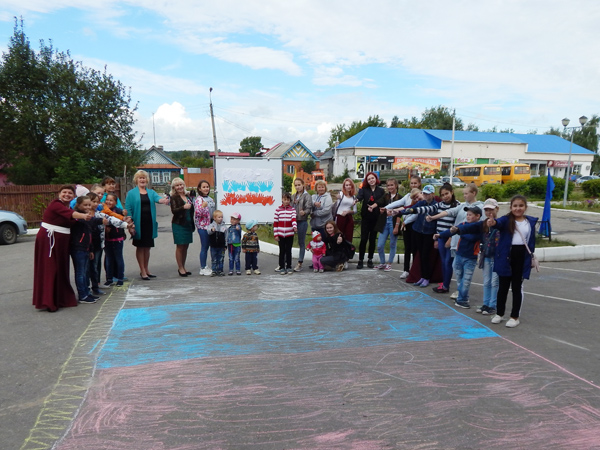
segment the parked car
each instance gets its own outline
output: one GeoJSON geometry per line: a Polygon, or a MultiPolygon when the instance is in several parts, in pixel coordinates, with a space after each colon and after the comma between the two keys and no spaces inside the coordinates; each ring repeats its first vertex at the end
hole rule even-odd
{"type": "Polygon", "coordinates": [[[431,185],[436,186],[438,187],[443,185],[444,183],[439,180],[440,179],[430,178],[422,178],[422,180],[421,181],[423,186],[430,184],[431,185]]]}
{"type": "Polygon", "coordinates": [[[23,217],[16,213],[8,211],[0,210],[0,245],[6,245],[15,243],[18,235],[23,235],[27,233],[27,223],[23,217]]]}
{"type": "MultiPolygon", "coordinates": [[[[452,181],[452,185],[455,187],[465,187],[466,185],[466,183],[461,180],[461,179],[457,177],[453,177],[452,181]]],[[[447,177],[441,177],[441,181],[444,183],[449,183],[450,177],[446,176],[447,177]]]]}
{"type": "Polygon", "coordinates": [[[575,181],[576,185],[580,185],[585,182],[588,181],[598,179],[600,179],[600,177],[592,175],[588,175],[590,176],[583,176],[579,178],[575,181]]]}

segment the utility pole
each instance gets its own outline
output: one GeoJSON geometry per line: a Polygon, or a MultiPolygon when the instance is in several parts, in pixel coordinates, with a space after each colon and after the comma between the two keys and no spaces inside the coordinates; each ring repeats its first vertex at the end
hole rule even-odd
{"type": "Polygon", "coordinates": [[[453,186],[453,181],[454,159],[454,153],[455,131],[455,109],[453,112],[452,137],[451,148],[451,157],[449,173],[450,179],[450,185],[453,186]]]}
{"type": "Polygon", "coordinates": [[[153,123],[153,130],[154,144],[155,149],[156,147],[156,142],[155,127],[154,114],[155,116],[154,112],[152,115],[153,123]]]}
{"type": "Polygon", "coordinates": [[[216,136],[213,109],[211,94],[213,89],[214,88],[210,87],[209,92],[210,112],[212,125],[212,129],[214,146],[214,153],[215,159],[218,155],[218,149],[216,136]]]}

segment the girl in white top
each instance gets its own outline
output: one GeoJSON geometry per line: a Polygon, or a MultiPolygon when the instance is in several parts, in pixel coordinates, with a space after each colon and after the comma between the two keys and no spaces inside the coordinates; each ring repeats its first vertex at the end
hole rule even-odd
{"type": "Polygon", "coordinates": [[[343,183],[342,190],[338,195],[338,199],[336,204],[337,208],[336,216],[334,219],[345,240],[352,242],[354,231],[354,221],[353,217],[357,210],[355,193],[356,195],[356,188],[354,183],[350,178],[346,178],[343,183]]]}

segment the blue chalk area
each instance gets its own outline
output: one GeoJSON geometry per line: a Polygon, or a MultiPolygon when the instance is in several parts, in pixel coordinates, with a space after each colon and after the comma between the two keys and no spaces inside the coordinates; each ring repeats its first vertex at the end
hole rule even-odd
{"type": "Polygon", "coordinates": [[[274,183],[270,181],[240,182],[233,180],[224,180],[222,183],[222,187],[224,192],[230,192],[234,193],[239,192],[244,192],[248,191],[252,193],[258,193],[269,192],[273,191],[274,183]]]}
{"type": "Polygon", "coordinates": [[[100,369],[205,357],[217,357],[271,353],[297,353],[344,348],[375,346],[413,341],[476,339],[498,336],[495,332],[427,295],[417,292],[405,292],[273,301],[234,301],[215,303],[200,303],[125,309],[118,314],[108,339],[100,353],[98,363],[100,369]]]}

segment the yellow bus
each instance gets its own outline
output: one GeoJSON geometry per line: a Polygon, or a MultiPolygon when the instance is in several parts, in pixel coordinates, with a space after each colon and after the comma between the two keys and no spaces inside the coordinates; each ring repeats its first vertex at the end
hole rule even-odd
{"type": "Polygon", "coordinates": [[[519,163],[515,164],[501,164],[502,176],[502,183],[506,183],[512,181],[526,181],[530,179],[530,167],[528,164],[519,163]]]}
{"type": "Polygon", "coordinates": [[[493,164],[481,164],[479,165],[458,166],[455,171],[455,176],[460,177],[466,184],[473,183],[479,186],[487,184],[501,184],[502,180],[501,165],[493,164]]]}

